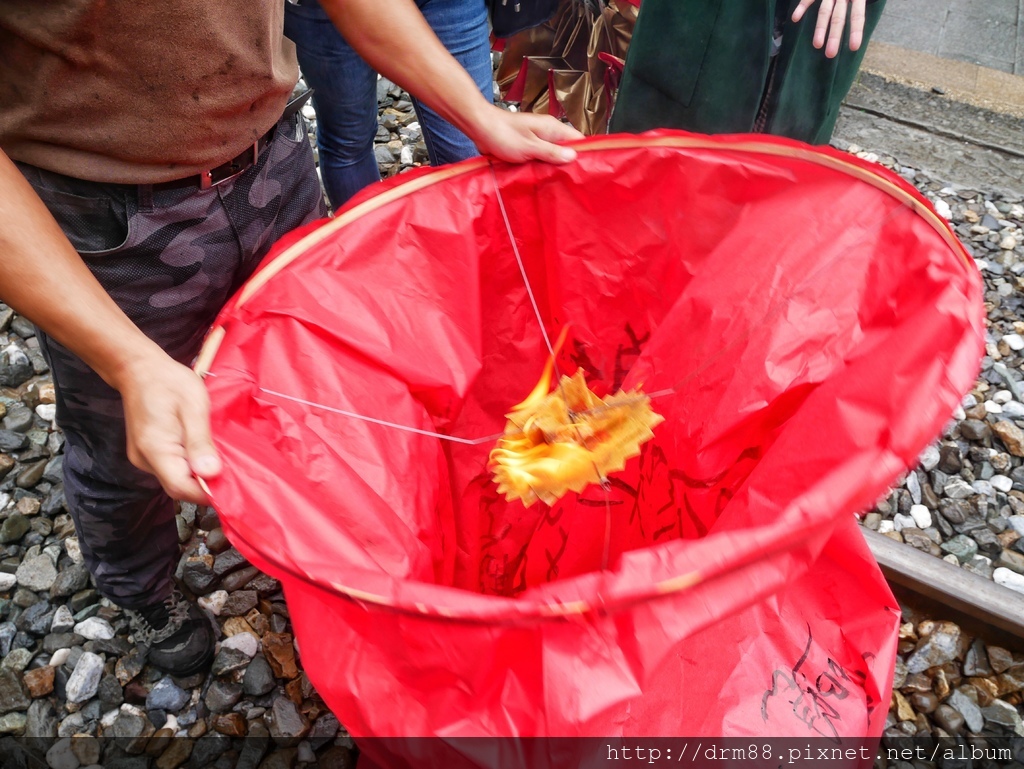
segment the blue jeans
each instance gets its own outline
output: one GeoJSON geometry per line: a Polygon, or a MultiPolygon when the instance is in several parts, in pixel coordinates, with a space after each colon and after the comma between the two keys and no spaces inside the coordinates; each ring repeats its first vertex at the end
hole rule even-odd
{"type": "MultiPolygon", "coordinates": [[[[322,178],[332,206],[336,209],[362,188],[380,179],[373,148],[377,127],[376,73],[343,38],[316,0],[304,0],[300,6],[286,3],[285,34],[296,43],[299,63],[307,83],[314,89],[313,104],[317,114],[317,140],[322,178]]],[[[416,0],[418,6],[439,39],[472,77],[487,100],[491,102],[493,93],[487,12],[484,0],[416,0]]],[[[429,108],[413,99],[431,162],[435,165],[458,161],[479,154],[469,138],[429,108]]]]}

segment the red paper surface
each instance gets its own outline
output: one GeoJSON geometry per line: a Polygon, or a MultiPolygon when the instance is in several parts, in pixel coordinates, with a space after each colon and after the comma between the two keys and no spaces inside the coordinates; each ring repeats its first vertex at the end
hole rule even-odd
{"type": "Polygon", "coordinates": [[[949,229],[911,187],[878,167],[835,152],[769,138],[700,136],[663,132],[636,137],[603,137],[583,142],[578,162],[564,166],[491,164],[485,159],[410,175],[360,197],[338,217],[288,238],[218,320],[220,342],[209,366],[215,440],[227,466],[211,491],[229,537],[252,562],[284,583],[304,667],[319,692],[355,738],[379,736],[820,736],[881,734],[889,702],[899,611],[859,533],[852,514],[871,505],[938,433],[975,377],[983,339],[982,282],[949,229]],[[606,492],[596,485],[551,507],[505,503],[485,467],[493,441],[465,445],[362,420],[354,414],[473,441],[502,432],[505,412],[532,390],[548,354],[498,206],[497,184],[549,337],[571,325],[558,367],[567,374],[582,366],[597,394],[641,384],[666,421],[606,492]]]}

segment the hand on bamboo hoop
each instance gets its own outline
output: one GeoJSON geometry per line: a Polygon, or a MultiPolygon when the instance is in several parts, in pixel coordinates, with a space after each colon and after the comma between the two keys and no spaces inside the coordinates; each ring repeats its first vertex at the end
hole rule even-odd
{"type": "Polygon", "coordinates": [[[487,154],[509,162],[523,162],[529,160],[539,160],[556,164],[570,162],[577,157],[574,149],[560,145],[584,138],[582,134],[571,126],[560,122],[553,117],[531,113],[513,113],[487,105],[486,118],[480,121],[476,129],[468,128],[467,133],[483,154],[487,154]]]}
{"type": "Polygon", "coordinates": [[[151,365],[139,366],[126,376],[120,388],[125,410],[129,458],[134,465],[157,476],[164,489],[172,498],[207,505],[209,500],[198,479],[211,479],[221,472],[222,463],[212,443],[209,420],[209,397],[201,379],[193,371],[169,358],[162,358],[151,365]]]}

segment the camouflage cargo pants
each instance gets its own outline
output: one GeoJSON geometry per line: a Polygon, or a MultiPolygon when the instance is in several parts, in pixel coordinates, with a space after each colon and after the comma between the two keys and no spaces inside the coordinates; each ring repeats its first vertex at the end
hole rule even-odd
{"type": "MultiPolygon", "coordinates": [[[[189,365],[197,354],[205,334],[221,307],[249,276],[279,236],[326,213],[310,147],[301,116],[284,117],[255,165],[230,181],[204,191],[194,188],[168,190],[84,182],[23,164],[19,166],[92,271],[123,311],[151,338],[178,361],[189,365]]],[[[37,338],[50,365],[57,392],[57,421],[66,436],[64,468],[65,493],[87,564],[101,593],[125,608],[138,608],[166,596],[179,555],[174,503],[162,491],[155,477],[132,466],[127,458],[123,406],[119,395],[74,354],[40,331],[37,338]]]]}

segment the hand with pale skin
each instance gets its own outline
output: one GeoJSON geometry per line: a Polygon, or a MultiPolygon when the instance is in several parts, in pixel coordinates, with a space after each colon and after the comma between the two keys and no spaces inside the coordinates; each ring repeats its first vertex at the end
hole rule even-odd
{"type": "Polygon", "coordinates": [[[220,473],[223,465],[213,445],[209,425],[210,405],[205,385],[194,371],[164,356],[162,360],[126,371],[118,383],[124,405],[128,443],[128,458],[137,467],[153,474],[159,479],[166,493],[173,498],[208,505],[208,497],[196,478],[210,480],[220,473]]]}
{"type": "MultiPolygon", "coordinates": [[[[824,46],[826,57],[833,58],[838,54],[840,49],[848,11],[850,11],[850,24],[849,47],[852,52],[858,50],[862,44],[866,10],[866,0],[821,0],[813,40],[814,47],[820,49],[824,46]]],[[[820,0],[800,0],[792,16],[792,22],[799,22],[811,6],[820,0]]]]}

